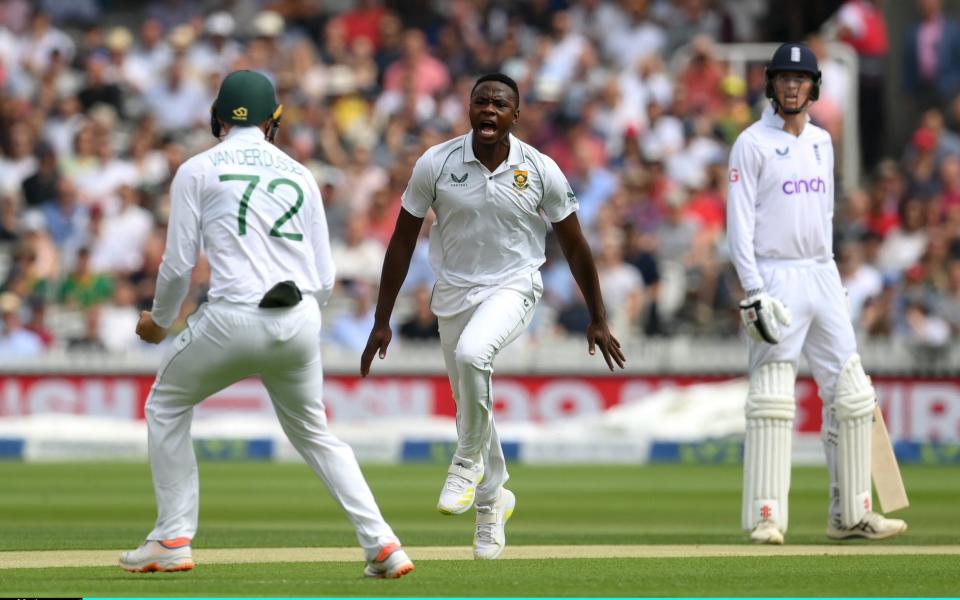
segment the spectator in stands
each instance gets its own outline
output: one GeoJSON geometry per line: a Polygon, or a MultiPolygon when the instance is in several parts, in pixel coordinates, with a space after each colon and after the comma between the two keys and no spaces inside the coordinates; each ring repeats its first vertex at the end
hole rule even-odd
{"type": "Polygon", "coordinates": [[[90,250],[86,247],[81,247],[77,252],[74,268],[65,279],[57,294],[57,301],[65,306],[85,308],[105,302],[113,296],[113,284],[110,276],[103,273],[95,272],[91,269],[90,250]]]}
{"type": "Polygon", "coordinates": [[[940,176],[940,214],[937,216],[938,220],[948,221],[952,215],[956,215],[960,216],[960,156],[952,156],[945,157],[941,164],[939,176],[940,176]]]}
{"type": "Polygon", "coordinates": [[[89,218],[89,209],[81,204],[78,190],[72,179],[66,177],[59,179],[56,197],[44,203],[41,207],[45,221],[45,226],[54,242],[61,250],[65,249],[71,251],[84,242],[89,218]]]}
{"type": "Polygon", "coordinates": [[[91,264],[94,271],[101,272],[119,272],[128,273],[139,269],[143,261],[143,245],[153,228],[154,218],[151,212],[141,206],[140,192],[129,185],[122,185],[119,190],[120,205],[114,213],[105,215],[103,224],[102,234],[98,239],[93,241],[91,264]]]}
{"type": "Polygon", "coordinates": [[[842,203],[843,216],[836,221],[835,229],[838,240],[842,242],[852,242],[859,241],[865,232],[869,230],[869,218],[870,196],[864,189],[858,187],[847,191],[842,203]]]}
{"type": "Polygon", "coordinates": [[[429,239],[430,231],[435,221],[435,216],[431,211],[424,219],[407,274],[401,292],[406,293],[414,292],[421,287],[432,289],[437,279],[430,262],[429,253],[429,239]]]}
{"type": "Polygon", "coordinates": [[[953,18],[945,16],[942,9],[942,0],[916,0],[921,19],[909,27],[905,40],[902,76],[905,90],[917,101],[921,109],[936,107],[943,108],[960,90],[960,24],[953,18]]]}
{"type": "Polygon", "coordinates": [[[883,278],[879,270],[872,265],[864,262],[864,252],[861,244],[856,241],[849,241],[840,248],[838,264],[840,276],[848,295],[851,317],[855,325],[859,323],[862,310],[868,301],[879,296],[883,290],[883,278]]]}
{"type": "Polygon", "coordinates": [[[374,320],[374,304],[373,300],[374,286],[364,281],[356,281],[347,286],[348,295],[352,303],[349,313],[341,315],[333,320],[328,330],[327,336],[334,344],[342,349],[355,353],[361,352],[365,347],[370,330],[373,326],[374,320]]]}
{"type": "Polygon", "coordinates": [[[6,249],[5,243],[10,242],[16,242],[20,236],[20,216],[18,203],[14,195],[10,194],[2,194],[0,197],[0,251],[6,249]]]}
{"type": "Polygon", "coordinates": [[[446,66],[431,55],[427,49],[425,35],[420,31],[411,29],[403,33],[403,55],[385,70],[383,86],[386,91],[402,89],[404,80],[412,80],[415,91],[432,96],[448,86],[450,82],[450,75],[446,66]]]}
{"type": "Polygon", "coordinates": [[[126,279],[120,278],[115,282],[113,295],[111,301],[97,306],[100,316],[100,337],[109,352],[123,353],[142,345],[136,334],[137,323],[140,315],[136,305],[136,290],[126,279]]]}
{"type": "Polygon", "coordinates": [[[424,286],[420,286],[413,292],[414,306],[414,313],[400,325],[398,332],[402,339],[413,341],[439,341],[438,319],[430,309],[430,289],[424,286]]]}
{"type": "Polygon", "coordinates": [[[83,353],[85,354],[107,352],[107,348],[101,337],[100,308],[97,304],[86,309],[83,314],[83,330],[80,335],[70,337],[67,341],[67,351],[73,353],[83,353]]]}
{"type": "MultiPolygon", "coordinates": [[[[819,35],[811,35],[806,38],[806,43],[816,56],[822,75],[821,91],[817,101],[810,106],[809,113],[814,122],[829,132],[834,144],[843,144],[843,112],[845,104],[850,95],[854,74],[848,72],[848,68],[841,62],[832,58],[827,48],[825,39],[819,35]]],[[[868,167],[873,166],[883,150],[882,146],[874,146],[870,160],[861,161],[868,167]]],[[[882,106],[883,89],[881,86],[879,98],[866,97],[860,96],[861,106],[865,103],[882,106]]],[[[861,126],[872,130],[884,129],[874,125],[884,121],[880,120],[865,121],[860,117],[861,126]]],[[[874,136],[870,138],[874,144],[881,144],[883,140],[874,136]]],[[[869,112],[874,117],[874,110],[869,112]]]]}
{"type": "MultiPolygon", "coordinates": [[[[589,310],[582,293],[577,285],[571,285],[570,288],[572,296],[570,300],[562,305],[556,317],[556,324],[557,328],[562,334],[570,336],[578,335],[588,327],[591,321],[589,310]]],[[[567,267],[563,267],[565,271],[567,267]]]]}
{"type": "Polygon", "coordinates": [[[935,299],[936,313],[942,316],[950,325],[954,335],[960,335],[960,255],[951,257],[947,266],[947,281],[945,287],[935,299]]]}
{"type": "Polygon", "coordinates": [[[188,59],[190,64],[200,72],[216,73],[224,77],[235,62],[242,54],[243,50],[239,43],[230,37],[234,34],[236,26],[234,17],[227,11],[219,11],[208,15],[204,21],[204,28],[205,38],[191,47],[188,51],[188,59]]]}
{"type": "Polygon", "coordinates": [[[870,230],[882,237],[899,224],[899,208],[906,195],[907,184],[903,173],[893,160],[885,160],[879,164],[870,189],[870,204],[868,220],[870,230]]]}
{"type": "Polygon", "coordinates": [[[37,171],[38,160],[34,153],[34,142],[33,133],[29,125],[22,121],[16,121],[11,124],[3,137],[2,152],[0,159],[0,193],[19,193],[25,179],[37,171]]]}
{"type": "MultiPolygon", "coordinates": [[[[872,169],[880,159],[885,148],[884,127],[878,127],[877,123],[886,123],[885,97],[885,66],[888,47],[887,29],[881,0],[847,0],[837,13],[838,39],[852,46],[858,55],[858,112],[862,163],[867,170],[872,169]]],[[[824,85],[824,91],[830,90],[832,86],[824,85]]]]}
{"type": "Polygon", "coordinates": [[[123,95],[121,88],[114,82],[107,79],[109,64],[109,60],[106,56],[99,54],[92,54],[87,60],[85,86],[78,92],[78,98],[85,111],[89,111],[94,105],[103,104],[112,107],[121,118],[124,114],[123,95]]]}
{"type": "Polygon", "coordinates": [[[10,292],[0,293],[0,320],[2,320],[2,331],[0,331],[0,359],[6,360],[36,357],[42,354],[44,350],[44,345],[40,336],[33,332],[23,327],[20,315],[22,300],[17,295],[10,292]]]}
{"type": "Polygon", "coordinates": [[[623,252],[624,242],[622,230],[611,230],[602,235],[596,257],[596,265],[602,294],[606,302],[610,320],[619,330],[633,329],[639,322],[643,309],[644,294],[642,277],[636,267],[624,260],[623,252]]]}
{"type": "Polygon", "coordinates": [[[908,303],[906,310],[906,322],[907,326],[906,337],[909,342],[917,346],[932,348],[944,347],[950,339],[950,328],[948,323],[942,318],[932,313],[925,303],[917,301],[908,303]]]}
{"type": "Polygon", "coordinates": [[[157,79],[146,94],[144,98],[161,131],[168,132],[184,131],[209,120],[209,109],[210,99],[204,88],[189,76],[186,57],[178,56],[173,58],[166,76],[157,79]]]}
{"type": "Polygon", "coordinates": [[[342,240],[338,239],[333,240],[331,244],[331,252],[334,263],[337,267],[338,278],[345,283],[351,284],[355,282],[359,283],[374,284],[378,281],[383,261],[385,246],[376,239],[367,237],[369,222],[367,215],[363,212],[355,212],[348,218],[342,240]]]}
{"type": "Polygon", "coordinates": [[[35,295],[27,297],[26,306],[29,313],[29,317],[23,328],[37,335],[41,341],[45,349],[48,350],[53,346],[56,340],[56,336],[48,327],[46,321],[46,315],[47,301],[42,297],[35,295]]]}
{"type": "Polygon", "coordinates": [[[679,75],[679,82],[687,91],[687,99],[691,110],[696,113],[705,113],[713,115],[721,108],[723,101],[721,82],[726,73],[724,68],[716,58],[711,37],[700,35],[691,42],[692,57],[679,75]]]}
{"type": "Polygon", "coordinates": [[[30,28],[24,37],[20,55],[23,65],[29,73],[38,76],[46,71],[54,55],[59,55],[68,63],[72,61],[75,50],[75,44],[70,36],[63,31],[51,25],[49,16],[42,10],[35,10],[30,21],[30,28]]]}
{"type": "Polygon", "coordinates": [[[12,248],[12,260],[0,291],[12,291],[22,298],[34,294],[44,295],[51,281],[55,280],[59,267],[59,255],[44,226],[42,215],[32,212],[22,215],[21,237],[12,248]]]}
{"type": "Polygon", "coordinates": [[[912,198],[904,202],[901,209],[901,223],[887,234],[880,249],[880,253],[878,257],[878,266],[885,275],[896,276],[917,263],[923,254],[928,243],[928,235],[925,226],[926,213],[920,200],[912,198]]]}
{"type": "Polygon", "coordinates": [[[35,172],[24,179],[22,186],[22,193],[25,206],[37,208],[57,196],[57,189],[60,175],[58,170],[56,152],[47,142],[39,142],[35,149],[37,161],[37,167],[35,172]]]}
{"type": "Polygon", "coordinates": [[[625,19],[617,23],[614,29],[606,32],[606,37],[603,38],[605,55],[622,69],[630,70],[638,66],[641,61],[648,56],[661,52],[667,42],[667,36],[663,28],[649,17],[649,0],[625,0],[622,4],[625,14],[625,19]]]}

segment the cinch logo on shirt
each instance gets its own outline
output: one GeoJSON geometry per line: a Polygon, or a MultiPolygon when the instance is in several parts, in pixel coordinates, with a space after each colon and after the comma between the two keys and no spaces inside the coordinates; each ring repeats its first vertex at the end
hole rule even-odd
{"type": "Polygon", "coordinates": [[[785,181],[782,185],[782,191],[787,195],[791,195],[799,193],[825,193],[827,189],[825,181],[819,177],[806,180],[802,179],[796,180],[791,180],[785,181]]]}

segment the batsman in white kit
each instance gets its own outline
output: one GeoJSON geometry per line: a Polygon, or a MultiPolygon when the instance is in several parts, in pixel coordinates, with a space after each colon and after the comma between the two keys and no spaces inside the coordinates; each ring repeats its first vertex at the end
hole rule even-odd
{"type": "Polygon", "coordinates": [[[187,160],[177,171],[171,186],[171,208],[165,253],[160,267],[152,311],[142,313],[136,333],[147,342],[160,343],[180,311],[200,249],[205,249],[211,270],[209,301],[187,319],[187,327],[172,341],[145,404],[149,454],[158,509],[156,525],[138,549],[121,554],[120,565],[129,572],[192,570],[191,542],[198,528],[199,487],[198,470],[190,433],[194,406],[212,394],[246,377],[259,376],[267,389],[284,432],[306,462],[322,480],[354,526],[366,557],[365,576],[396,579],[414,568],[393,531],[384,520],[350,447],[329,433],[322,398],[322,369],[319,345],[320,307],[333,291],[335,270],[330,251],[328,229],[318,186],[308,170],[272,144],[282,112],[270,80],[254,71],[235,71],[224,79],[211,111],[211,130],[221,143],[187,160]]]}
{"type": "Polygon", "coordinates": [[[543,263],[547,219],[551,222],[575,280],[583,292],[592,320],[586,332],[591,355],[599,348],[610,370],[624,365],[624,355],[607,325],[596,268],[576,216],[577,200],[556,162],[514,137],[509,131],[519,116],[519,91],[516,83],[503,73],[479,77],[470,95],[469,114],[472,131],[428,149],[417,162],[402,200],[402,207],[385,257],[374,325],[361,359],[361,375],[366,377],[375,354],[383,358],[392,336],[389,322],[396,298],[407,272],[423,219],[431,209],[437,217],[430,234],[430,261],[438,279],[431,298],[431,310],[438,316],[442,350],[456,407],[458,443],[437,504],[439,512],[449,515],[463,514],[476,504],[477,514],[473,546],[475,559],[497,559],[506,546],[504,528],[516,505],[515,494],[503,487],[508,477],[503,452],[493,419],[493,362],[500,351],[519,336],[529,324],[543,289],[539,268],[543,263]]]}
{"type": "Polygon", "coordinates": [[[906,531],[906,522],[874,513],[871,489],[871,430],[876,398],[872,385],[861,364],[845,294],[832,252],[832,220],[834,212],[834,154],[830,134],[809,122],[807,107],[818,98],[821,76],[814,53],[803,44],[785,44],[778,48],[767,67],[766,96],[772,101],[759,120],[740,134],[731,151],[727,213],[728,238],[733,262],[747,298],[740,303],[741,318],[749,338],[749,389],[746,405],[742,525],[755,543],[782,544],[787,530],[791,459],[791,439],[795,414],[795,377],[801,352],[809,364],[823,404],[823,439],[830,479],[830,500],[827,535],[831,539],[861,538],[885,540],[906,531]]]}

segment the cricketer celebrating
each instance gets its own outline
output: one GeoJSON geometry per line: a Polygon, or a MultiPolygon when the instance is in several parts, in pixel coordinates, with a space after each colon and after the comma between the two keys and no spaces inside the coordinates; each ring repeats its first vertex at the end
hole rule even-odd
{"type": "Polygon", "coordinates": [[[742,525],[756,543],[782,544],[787,530],[792,431],[795,412],[794,386],[799,354],[806,356],[823,402],[823,440],[831,483],[827,536],[835,540],[856,537],[884,540],[906,531],[905,521],[885,518],[872,510],[870,463],[871,420],[877,398],[861,364],[845,294],[832,254],[832,221],[834,210],[834,155],[830,134],[810,123],[806,107],[818,97],[821,77],[814,53],[802,44],[784,44],[776,50],[767,68],[766,96],[772,101],[759,120],[739,135],[731,151],[727,213],[728,237],[732,259],[747,298],[740,303],[741,318],[749,338],[749,390],[747,399],[742,525]]]}
{"type": "Polygon", "coordinates": [[[575,279],[585,298],[592,318],[587,333],[590,355],[598,346],[610,369],[625,364],[618,340],[608,330],[596,268],[576,215],[578,202],[556,162],[509,133],[519,116],[519,94],[516,82],[503,74],[490,74],[478,79],[470,95],[469,115],[472,131],[428,149],[417,162],[402,200],[402,207],[386,254],[374,324],[361,360],[361,376],[367,376],[375,353],[383,359],[392,336],[389,321],[399,289],[407,272],[423,218],[431,208],[437,216],[430,235],[430,259],[437,277],[430,308],[438,316],[442,350],[455,402],[458,444],[436,507],[442,514],[462,514],[476,503],[477,513],[473,555],[477,559],[496,559],[505,547],[504,525],[514,511],[515,495],[503,487],[508,478],[501,444],[494,424],[491,379],[495,356],[526,329],[543,289],[539,268],[544,262],[546,224],[541,212],[552,224],[575,279]]]}
{"type": "Polygon", "coordinates": [[[177,171],[171,186],[171,210],[165,253],[160,267],[152,312],[142,312],[136,333],[147,342],[159,343],[178,314],[202,245],[207,254],[211,270],[209,302],[188,318],[186,329],[177,336],[163,361],[145,406],[150,461],[158,507],[157,523],[142,546],[121,556],[120,565],[128,571],[179,571],[194,568],[190,546],[198,525],[199,486],[197,465],[190,435],[193,407],[208,396],[241,379],[259,375],[267,388],[286,436],[331,492],[354,526],[367,559],[365,576],[397,578],[414,569],[393,531],[384,520],[349,446],[329,433],[322,400],[322,372],[319,346],[320,308],[333,289],[335,269],[331,257],[327,224],[318,186],[308,170],[272,144],[282,111],[269,79],[253,71],[235,71],[224,79],[211,111],[211,131],[222,142],[186,161],[177,171]]]}

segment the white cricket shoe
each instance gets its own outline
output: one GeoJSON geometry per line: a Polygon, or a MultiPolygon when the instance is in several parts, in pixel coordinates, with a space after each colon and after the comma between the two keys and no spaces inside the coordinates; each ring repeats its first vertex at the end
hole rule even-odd
{"type": "Polygon", "coordinates": [[[451,515],[464,513],[472,507],[474,502],[477,484],[483,479],[483,467],[478,465],[471,468],[464,467],[458,464],[451,464],[436,507],[440,513],[451,515]]]}
{"type": "Polygon", "coordinates": [[[846,528],[831,519],[826,532],[828,538],[838,540],[852,538],[863,538],[873,540],[889,539],[898,536],[907,530],[907,523],[900,519],[887,518],[876,512],[871,511],[866,513],[859,523],[851,527],[846,528]]]}
{"type": "Polygon", "coordinates": [[[784,536],[774,521],[768,519],[764,519],[759,522],[751,532],[750,539],[754,542],[759,544],[784,545],[784,536]]]}
{"type": "Polygon", "coordinates": [[[398,543],[391,543],[382,547],[377,556],[372,560],[367,561],[364,570],[364,576],[371,578],[399,578],[414,570],[414,565],[405,552],[398,543]]]}
{"type": "Polygon", "coordinates": [[[138,549],[122,553],[120,557],[120,567],[130,572],[167,572],[186,571],[194,568],[191,551],[191,539],[186,537],[167,540],[147,540],[138,549]]]}
{"type": "Polygon", "coordinates": [[[511,491],[502,488],[492,510],[477,513],[476,526],[474,541],[474,558],[478,560],[490,560],[498,558],[504,550],[506,544],[505,537],[505,525],[512,515],[516,503],[515,496],[511,491]]]}

